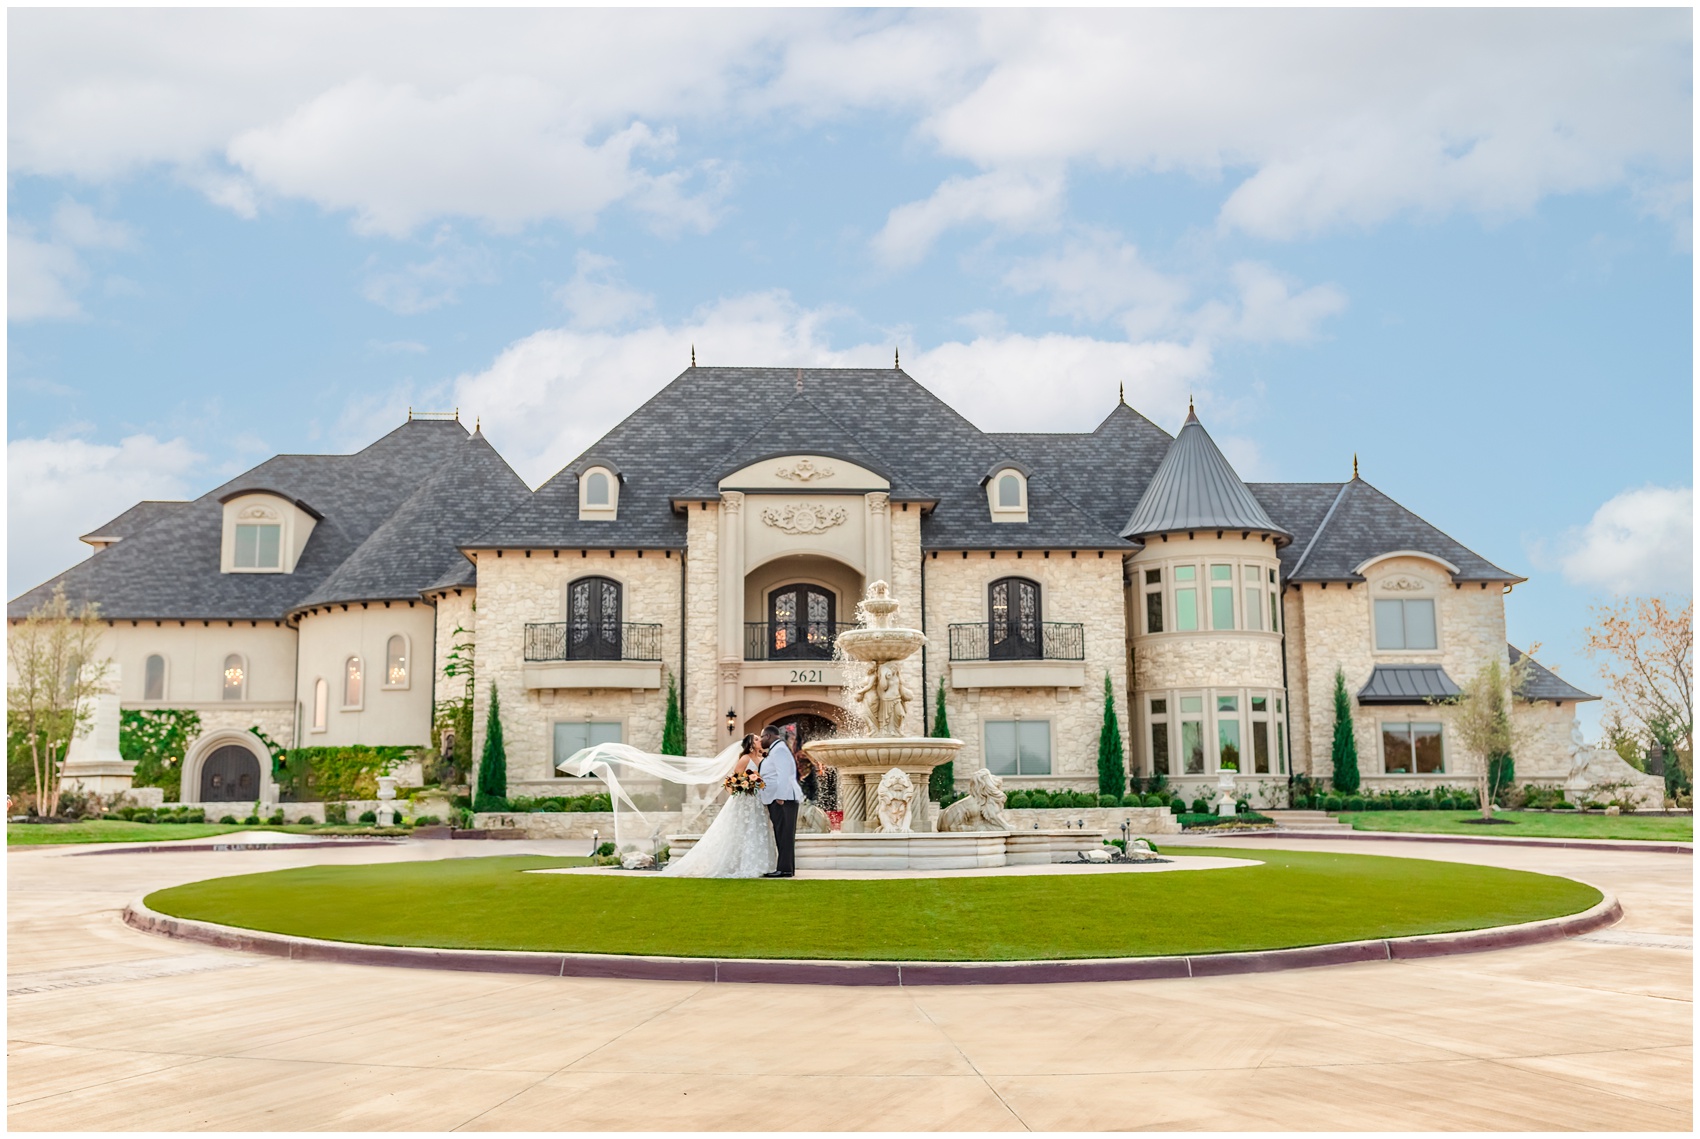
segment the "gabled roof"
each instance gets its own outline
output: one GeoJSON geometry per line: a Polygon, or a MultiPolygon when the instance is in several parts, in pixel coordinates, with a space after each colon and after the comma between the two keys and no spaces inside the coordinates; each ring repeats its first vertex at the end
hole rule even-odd
{"type": "Polygon", "coordinates": [[[1191,530],[1248,530],[1274,533],[1278,546],[1290,542],[1291,535],[1278,526],[1233,469],[1189,407],[1188,416],[1120,533],[1125,537],[1139,539],[1158,534],[1191,530]]]}
{"type": "MultiPolygon", "coordinates": [[[[1287,575],[1291,581],[1363,581],[1356,568],[1371,558],[1403,550],[1421,551],[1458,567],[1455,582],[1494,582],[1517,583],[1526,579],[1495,566],[1358,477],[1340,486],[1313,533],[1308,537],[1287,575]]],[[[1321,496],[1313,496],[1305,503],[1313,512],[1321,496]]]]}
{"type": "MultiPolygon", "coordinates": [[[[1531,658],[1524,685],[1516,694],[1521,698],[1528,701],[1579,702],[1597,700],[1601,698],[1573,686],[1531,658]]],[[[1508,659],[1513,666],[1526,655],[1508,643],[1508,659]]]]}
{"type": "MultiPolygon", "coordinates": [[[[21,618],[50,596],[56,584],[63,584],[70,602],[97,601],[104,618],[281,619],[321,585],[411,496],[438,474],[468,438],[465,429],[455,421],[412,420],[353,455],[278,455],[194,500],[165,509],[148,525],[11,601],[8,615],[21,618]],[[220,572],[224,497],[244,490],[264,490],[308,502],[323,513],[291,574],[227,574],[220,572]]],[[[431,564],[423,573],[438,576],[445,567],[431,564]]]]}
{"type": "Polygon", "coordinates": [[[157,521],[174,509],[188,504],[183,500],[144,500],[131,507],[115,518],[81,536],[80,540],[90,544],[98,542],[111,543],[131,536],[157,521]]]}

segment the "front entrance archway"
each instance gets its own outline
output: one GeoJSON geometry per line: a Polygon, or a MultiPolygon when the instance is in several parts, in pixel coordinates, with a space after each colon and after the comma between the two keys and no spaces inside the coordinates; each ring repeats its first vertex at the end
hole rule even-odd
{"type": "Polygon", "coordinates": [[[201,763],[199,802],[243,802],[256,801],[259,797],[260,773],[259,763],[251,751],[241,745],[227,744],[212,751],[201,763]]]}
{"type": "Polygon", "coordinates": [[[783,726],[790,723],[798,723],[805,741],[837,735],[844,729],[846,718],[843,708],[823,701],[806,700],[802,701],[789,701],[762,709],[750,717],[748,730],[757,734],[769,725],[783,726]]]}

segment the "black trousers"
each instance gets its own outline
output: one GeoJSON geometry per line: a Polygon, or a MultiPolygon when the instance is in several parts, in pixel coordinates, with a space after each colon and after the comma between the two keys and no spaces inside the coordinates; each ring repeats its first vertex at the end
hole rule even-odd
{"type": "Polygon", "coordinates": [[[773,828],[778,851],[777,871],[789,874],[795,872],[795,841],[799,804],[796,800],[783,800],[769,803],[767,808],[773,828]]]}

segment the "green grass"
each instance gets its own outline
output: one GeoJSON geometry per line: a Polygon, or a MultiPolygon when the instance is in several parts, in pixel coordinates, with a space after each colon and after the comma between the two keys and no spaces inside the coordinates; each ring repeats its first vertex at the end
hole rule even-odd
{"type": "Polygon", "coordinates": [[[1693,817],[1658,817],[1586,815],[1564,812],[1500,812],[1495,817],[1514,821],[1504,825],[1484,825],[1467,821],[1480,818],[1480,812],[1473,811],[1381,811],[1339,814],[1358,831],[1409,832],[1520,837],[1692,841],[1693,817]]]}
{"type": "Polygon", "coordinates": [[[214,879],[158,891],[145,901],[164,914],[314,938],[406,946],[704,956],[909,960],[1004,960],[1214,953],[1471,929],[1577,913],[1601,899],[1598,890],[1567,879],[1497,868],[1413,859],[1307,852],[1189,849],[1188,853],[1255,858],[1261,865],[1215,871],[859,880],[674,880],[652,875],[541,875],[522,871],[584,861],[534,856],[480,857],[419,863],[312,867],[214,879]]]}
{"type": "Polygon", "coordinates": [[[209,823],[152,824],[102,819],[65,824],[7,824],[7,845],[31,845],[95,843],[158,842],[189,839],[248,830],[262,830],[309,834],[404,833],[400,831],[382,832],[367,826],[251,826],[209,823]]]}

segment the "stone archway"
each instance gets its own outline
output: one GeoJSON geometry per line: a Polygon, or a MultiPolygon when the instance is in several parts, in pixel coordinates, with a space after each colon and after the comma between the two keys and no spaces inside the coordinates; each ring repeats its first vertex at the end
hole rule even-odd
{"type": "Polygon", "coordinates": [[[830,702],[817,700],[789,700],[761,709],[750,716],[746,730],[759,734],[767,725],[799,721],[805,724],[805,738],[818,738],[843,731],[847,725],[848,718],[843,708],[830,702]]]}
{"type": "Polygon", "coordinates": [[[250,732],[231,729],[216,729],[204,733],[195,740],[184,757],[180,779],[179,800],[185,803],[202,802],[201,793],[209,761],[214,761],[222,774],[248,769],[230,749],[243,749],[250,755],[257,767],[258,775],[257,785],[252,799],[232,800],[216,799],[211,802],[238,801],[273,802],[276,798],[271,772],[272,758],[261,741],[250,732]]]}

